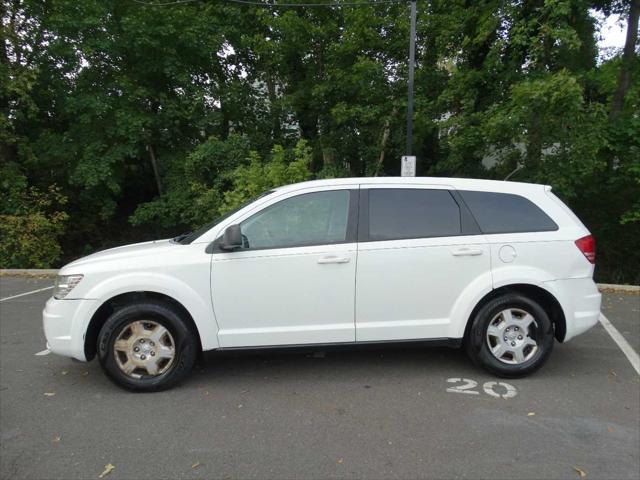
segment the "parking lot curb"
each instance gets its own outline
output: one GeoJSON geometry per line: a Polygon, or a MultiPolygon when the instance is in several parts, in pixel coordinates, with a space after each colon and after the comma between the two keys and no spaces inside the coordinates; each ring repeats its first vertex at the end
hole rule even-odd
{"type": "Polygon", "coordinates": [[[0,269],[0,277],[5,276],[25,277],[42,278],[52,278],[57,275],[58,269],[0,269]]]}
{"type": "Polygon", "coordinates": [[[609,291],[626,293],[635,294],[640,294],[640,286],[634,285],[607,284],[597,283],[598,287],[600,291],[609,291]]]}

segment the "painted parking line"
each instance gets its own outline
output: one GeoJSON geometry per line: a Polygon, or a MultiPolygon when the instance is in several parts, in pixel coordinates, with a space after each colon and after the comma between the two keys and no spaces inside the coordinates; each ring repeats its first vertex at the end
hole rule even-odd
{"type": "Polygon", "coordinates": [[[11,300],[17,298],[28,295],[48,290],[55,288],[52,286],[48,286],[50,287],[47,287],[31,291],[8,297],[7,297],[0,299],[0,302],[11,300]]]}
{"type": "Polygon", "coordinates": [[[604,314],[601,313],[599,320],[602,325],[619,347],[628,359],[638,374],[640,375],[640,357],[638,354],[622,335],[607,318],[604,314]]]}

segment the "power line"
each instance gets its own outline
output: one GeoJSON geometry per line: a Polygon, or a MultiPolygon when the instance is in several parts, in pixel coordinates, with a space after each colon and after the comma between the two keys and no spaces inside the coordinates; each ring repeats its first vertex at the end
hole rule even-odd
{"type": "MultiPolygon", "coordinates": [[[[331,2],[307,3],[268,3],[252,0],[224,0],[225,2],[247,5],[270,8],[289,7],[330,7],[353,6],[369,6],[381,4],[394,4],[405,3],[409,0],[372,0],[350,1],[341,2],[337,1],[331,2]]],[[[168,2],[150,2],[139,0],[132,0],[136,3],[147,6],[167,6],[190,3],[199,2],[204,0],[175,0],[168,2]]]]}
{"type": "Polygon", "coordinates": [[[202,0],[177,0],[169,2],[149,2],[138,0],[132,0],[136,3],[147,6],[167,6],[181,4],[197,2],[202,0]]]}
{"type": "Polygon", "coordinates": [[[225,0],[229,2],[266,7],[322,7],[326,6],[330,7],[347,6],[361,6],[365,5],[388,4],[406,3],[408,0],[376,0],[352,2],[334,2],[312,3],[266,3],[250,0],[225,0]]]}

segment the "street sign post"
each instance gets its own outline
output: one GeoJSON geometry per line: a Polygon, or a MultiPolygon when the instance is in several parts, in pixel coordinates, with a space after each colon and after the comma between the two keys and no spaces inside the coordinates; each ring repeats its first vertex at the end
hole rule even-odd
{"type": "Polygon", "coordinates": [[[416,156],[401,156],[401,177],[416,177],[416,156]]]}
{"type": "Polygon", "coordinates": [[[411,3],[410,24],[409,55],[408,89],[407,120],[406,145],[406,154],[411,156],[413,143],[412,135],[413,131],[413,110],[414,80],[415,58],[416,28],[416,1],[412,0],[411,3]]]}
{"type": "Polygon", "coordinates": [[[406,151],[406,155],[401,157],[401,177],[416,177],[416,157],[412,155],[413,137],[412,139],[413,129],[413,101],[415,58],[416,28],[416,0],[411,0],[410,27],[409,52],[408,91],[407,114],[406,151]]]}

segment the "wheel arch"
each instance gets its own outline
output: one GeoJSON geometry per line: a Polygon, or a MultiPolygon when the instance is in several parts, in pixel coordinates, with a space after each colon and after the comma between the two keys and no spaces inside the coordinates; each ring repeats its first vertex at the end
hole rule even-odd
{"type": "Polygon", "coordinates": [[[566,319],[565,314],[560,303],[554,295],[549,291],[537,285],[524,283],[514,283],[495,288],[483,296],[476,304],[467,320],[464,335],[464,339],[468,338],[468,335],[475,316],[480,309],[488,302],[504,294],[511,293],[518,293],[526,296],[539,303],[549,316],[554,326],[555,337],[560,343],[564,340],[566,333],[566,319]]]}
{"type": "Polygon", "coordinates": [[[198,346],[198,351],[202,352],[202,344],[200,332],[190,312],[184,305],[174,298],[168,295],[162,293],[151,291],[134,291],[119,294],[111,297],[102,303],[92,316],[86,330],[84,340],[84,353],[87,361],[91,360],[95,357],[98,337],[100,330],[110,315],[119,308],[124,306],[143,301],[149,301],[169,304],[178,310],[195,335],[198,346]]]}

